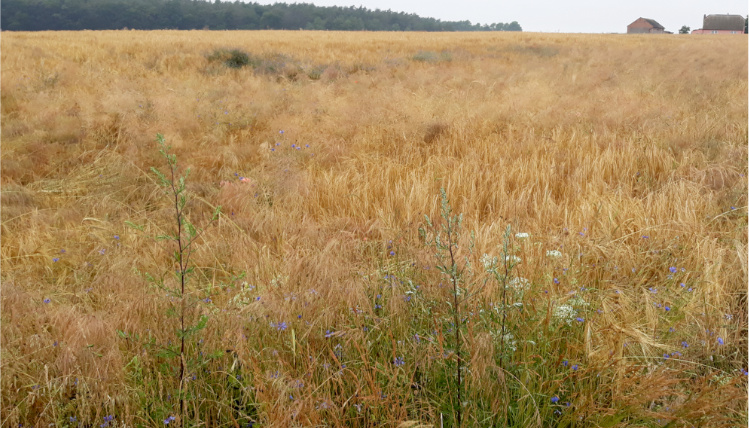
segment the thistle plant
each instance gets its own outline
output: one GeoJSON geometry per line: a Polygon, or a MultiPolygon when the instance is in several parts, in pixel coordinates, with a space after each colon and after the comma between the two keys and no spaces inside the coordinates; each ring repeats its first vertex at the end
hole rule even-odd
{"type": "MultiPolygon", "coordinates": [[[[189,168],[180,176],[176,157],[162,134],[157,134],[157,142],[159,146],[159,152],[166,161],[168,169],[166,174],[151,166],[151,170],[156,176],[159,184],[164,190],[173,211],[173,228],[171,232],[153,237],[157,241],[171,241],[175,248],[172,257],[172,269],[176,284],[171,286],[165,283],[163,277],[159,279],[146,273],[146,278],[157,287],[177,299],[177,307],[169,308],[169,314],[174,314],[179,320],[179,327],[176,332],[179,344],[165,347],[159,355],[166,357],[179,357],[179,373],[178,377],[180,410],[180,415],[184,415],[186,394],[185,389],[186,372],[188,359],[186,355],[186,340],[206,327],[208,318],[205,314],[196,320],[190,319],[191,309],[197,305],[196,293],[188,288],[188,280],[195,268],[189,264],[193,252],[195,243],[202,234],[205,229],[198,229],[189,219],[186,212],[188,197],[186,182],[190,172],[189,168]]],[[[217,220],[221,212],[220,206],[215,208],[210,222],[217,220]]],[[[142,231],[143,227],[127,222],[128,225],[142,231]]]]}
{"type": "Polygon", "coordinates": [[[456,370],[458,406],[455,411],[456,426],[460,427],[462,422],[463,388],[462,375],[464,360],[462,345],[461,328],[463,323],[461,313],[461,306],[469,299],[476,294],[478,290],[472,290],[470,279],[471,266],[469,257],[473,250],[474,244],[473,233],[466,253],[461,261],[461,249],[460,245],[463,214],[453,215],[445,190],[441,188],[441,211],[442,223],[438,226],[434,225],[429,216],[425,216],[426,228],[420,228],[419,233],[426,246],[435,249],[434,255],[437,260],[437,269],[448,279],[451,286],[451,301],[447,301],[454,326],[454,347],[457,364],[456,370]]]}

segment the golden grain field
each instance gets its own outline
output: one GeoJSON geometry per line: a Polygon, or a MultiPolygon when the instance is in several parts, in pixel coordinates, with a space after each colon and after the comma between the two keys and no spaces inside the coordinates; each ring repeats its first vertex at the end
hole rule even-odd
{"type": "Polygon", "coordinates": [[[456,426],[459,411],[463,426],[745,426],[747,419],[747,37],[690,35],[582,35],[506,33],[345,33],[335,32],[88,31],[82,32],[1,33],[2,155],[1,426],[188,426],[193,427],[286,426],[456,426]],[[169,170],[155,143],[158,133],[171,145],[181,171],[188,168],[186,218],[205,231],[194,240],[187,294],[175,293],[174,242],[153,239],[176,229],[174,208],[151,169],[169,170]],[[441,188],[463,221],[456,259],[471,266],[462,277],[465,299],[456,318],[451,278],[436,269],[439,261],[418,234],[428,215],[439,228],[441,188]],[[181,315],[195,326],[203,315],[207,323],[187,338],[185,379],[180,383],[180,358],[173,353],[181,315]],[[236,48],[251,55],[251,65],[228,68],[215,53],[236,48]],[[495,276],[481,263],[498,256],[503,269],[495,276]],[[209,221],[217,205],[223,213],[209,221]]]}

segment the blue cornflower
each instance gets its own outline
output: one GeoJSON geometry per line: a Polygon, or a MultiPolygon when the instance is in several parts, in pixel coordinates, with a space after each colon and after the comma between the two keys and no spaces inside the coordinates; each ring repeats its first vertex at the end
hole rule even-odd
{"type": "Polygon", "coordinates": [[[114,235],[114,239],[119,240],[120,239],[119,235],[114,235]]]}
{"type": "Polygon", "coordinates": [[[325,337],[328,338],[332,337],[335,333],[334,331],[328,330],[327,330],[325,334],[325,337]]]}
{"type": "Polygon", "coordinates": [[[717,341],[720,345],[724,345],[724,341],[720,336],[719,338],[718,336],[717,341]]]}
{"type": "Polygon", "coordinates": [[[670,307],[669,306],[665,306],[665,311],[670,311],[670,307]]]}
{"type": "Polygon", "coordinates": [[[553,281],[555,284],[559,284],[559,280],[556,278],[554,278],[553,281]]]}
{"type": "Polygon", "coordinates": [[[58,256],[57,258],[53,258],[52,261],[54,262],[58,262],[60,259],[58,256]]]}
{"type": "Polygon", "coordinates": [[[70,418],[69,416],[69,421],[72,423],[77,422],[77,418],[75,416],[71,416],[70,418]]]}
{"type": "Polygon", "coordinates": [[[642,238],[645,239],[649,239],[649,236],[647,235],[642,235],[642,238]]]}
{"type": "Polygon", "coordinates": [[[280,130],[279,133],[279,134],[283,134],[284,132],[284,130],[280,130]]]}
{"type": "Polygon", "coordinates": [[[391,255],[389,256],[394,256],[395,254],[395,252],[391,250],[389,254],[391,255]]]}
{"type": "Polygon", "coordinates": [[[204,302],[208,303],[212,302],[211,298],[210,297],[206,297],[204,300],[204,302]]]}
{"type": "Polygon", "coordinates": [[[52,301],[48,298],[46,298],[42,301],[46,304],[48,304],[52,301]]]}
{"type": "Polygon", "coordinates": [[[672,273],[676,273],[678,269],[677,268],[672,266],[672,267],[669,268],[669,271],[672,273]]]}
{"type": "Polygon", "coordinates": [[[103,249],[99,250],[99,254],[104,255],[106,253],[106,249],[105,248],[101,248],[103,249]]]}
{"type": "Polygon", "coordinates": [[[377,294],[376,297],[376,299],[380,299],[382,297],[381,294],[377,294]]]}
{"type": "Polygon", "coordinates": [[[564,360],[562,363],[564,367],[567,367],[568,365],[569,364],[567,360],[564,360]]]}
{"type": "Polygon", "coordinates": [[[374,308],[377,309],[381,309],[382,307],[381,305],[377,304],[376,304],[374,308]]]}
{"type": "Polygon", "coordinates": [[[559,397],[557,396],[555,396],[551,398],[551,402],[553,403],[557,403],[559,401],[559,397]]]}
{"type": "Polygon", "coordinates": [[[309,148],[310,147],[309,144],[306,144],[305,147],[309,148]]]}
{"type": "Polygon", "coordinates": [[[584,318],[580,317],[578,317],[575,319],[579,322],[584,322],[584,318]]]}
{"type": "Polygon", "coordinates": [[[684,288],[685,287],[686,287],[685,283],[680,283],[680,287],[684,288]]]}
{"type": "Polygon", "coordinates": [[[282,331],[286,330],[288,326],[287,325],[285,322],[281,322],[276,325],[277,330],[282,331]]]}
{"type": "Polygon", "coordinates": [[[300,313],[298,316],[298,319],[301,319],[302,317],[302,316],[300,313]]]}
{"type": "Polygon", "coordinates": [[[261,297],[259,296],[257,296],[256,299],[256,301],[259,301],[261,297]]]}
{"type": "Polygon", "coordinates": [[[162,422],[166,425],[168,425],[168,424],[176,419],[174,416],[169,416],[162,422]]]}
{"type": "Polygon", "coordinates": [[[399,367],[405,364],[405,363],[402,357],[396,357],[393,362],[394,365],[398,367],[399,367]]]}

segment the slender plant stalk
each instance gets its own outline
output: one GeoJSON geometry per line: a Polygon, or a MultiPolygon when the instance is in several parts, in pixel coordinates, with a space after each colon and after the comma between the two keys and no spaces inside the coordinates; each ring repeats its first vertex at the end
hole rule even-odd
{"type": "Polygon", "coordinates": [[[455,341],[457,360],[457,378],[458,386],[457,390],[458,406],[456,417],[458,427],[461,427],[462,413],[462,373],[461,375],[462,362],[460,336],[460,308],[458,283],[456,271],[457,269],[453,249],[452,228],[450,224],[450,220],[448,217],[448,226],[447,230],[448,240],[448,246],[451,263],[451,279],[453,287],[453,305],[454,303],[453,317],[455,328],[455,341]]]}
{"type": "Polygon", "coordinates": [[[169,161],[171,177],[170,183],[174,200],[175,215],[177,226],[177,232],[175,238],[178,248],[177,259],[179,266],[181,308],[180,315],[180,330],[183,334],[180,335],[180,373],[179,377],[180,405],[180,415],[183,416],[185,407],[183,390],[185,371],[185,297],[186,273],[186,267],[183,256],[185,250],[182,237],[182,211],[180,207],[179,198],[180,191],[175,187],[175,173],[176,165],[169,161]]]}

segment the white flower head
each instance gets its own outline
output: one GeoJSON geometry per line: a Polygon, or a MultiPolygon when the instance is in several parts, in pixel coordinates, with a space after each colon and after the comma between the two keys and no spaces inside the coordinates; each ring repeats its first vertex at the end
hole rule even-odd
{"type": "Polygon", "coordinates": [[[490,269],[495,265],[497,261],[496,257],[493,257],[485,253],[480,259],[481,262],[486,270],[490,269]]]}
{"type": "Polygon", "coordinates": [[[577,311],[570,305],[563,304],[554,308],[553,317],[559,321],[565,322],[567,325],[571,325],[571,322],[575,319],[577,315],[577,311]]]}
{"type": "Polygon", "coordinates": [[[512,255],[507,255],[505,258],[505,260],[516,264],[521,262],[522,260],[520,257],[512,255]]]}
{"type": "Polygon", "coordinates": [[[562,253],[560,251],[556,250],[548,250],[546,254],[547,257],[554,258],[560,258],[562,257],[562,253]]]}
{"type": "Polygon", "coordinates": [[[513,278],[509,283],[509,286],[513,288],[518,291],[522,291],[527,289],[530,285],[530,281],[528,279],[520,277],[515,277],[517,278],[513,278]]]}
{"type": "Polygon", "coordinates": [[[529,233],[524,233],[520,232],[522,233],[516,233],[515,235],[516,239],[526,239],[530,237],[529,233]]]}

